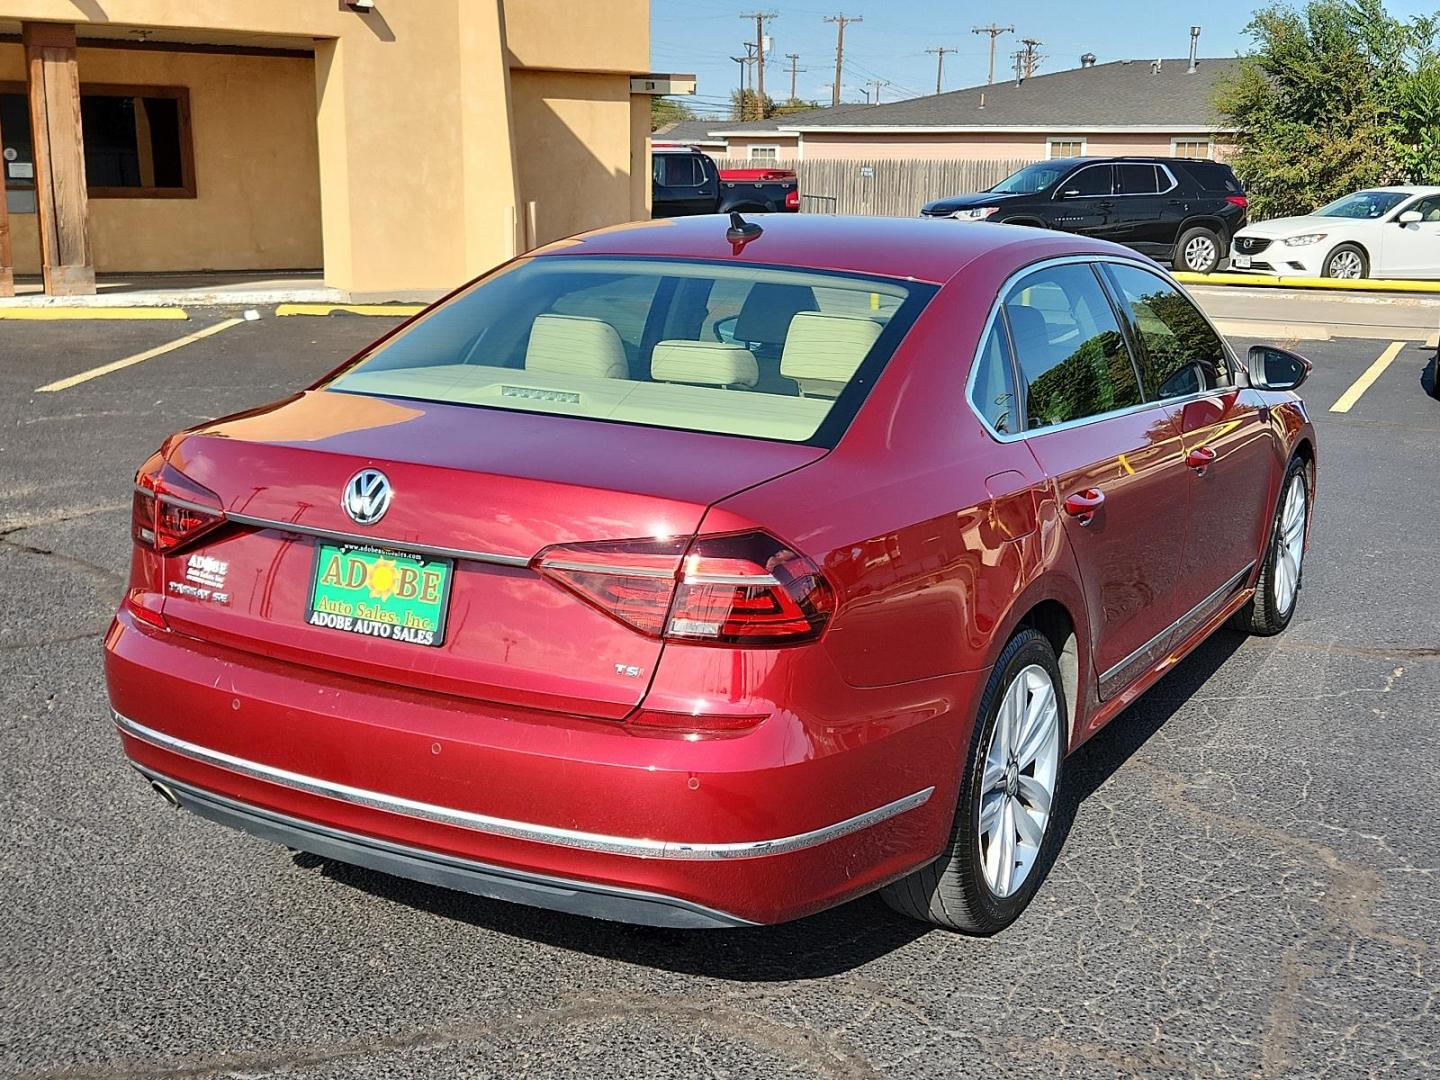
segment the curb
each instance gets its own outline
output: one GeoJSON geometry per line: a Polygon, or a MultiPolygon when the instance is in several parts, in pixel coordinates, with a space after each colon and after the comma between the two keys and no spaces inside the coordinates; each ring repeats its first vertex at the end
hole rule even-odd
{"type": "Polygon", "coordinates": [[[1389,292],[1431,294],[1440,294],[1440,281],[1429,281],[1386,279],[1345,280],[1328,278],[1290,277],[1273,277],[1268,275],[1227,273],[1200,274],[1191,272],[1176,272],[1171,275],[1175,280],[1188,285],[1228,285],[1265,288],[1311,289],[1346,292],[1389,292]]]}
{"type": "Polygon", "coordinates": [[[43,307],[0,307],[0,320],[43,321],[105,320],[186,320],[190,317],[184,309],[175,307],[68,307],[47,306],[43,307]]]}
{"type": "Polygon", "coordinates": [[[276,317],[299,316],[327,316],[339,313],[345,313],[363,316],[399,317],[413,316],[425,310],[425,305],[411,304],[385,304],[367,305],[290,303],[278,305],[275,310],[276,317]]]}

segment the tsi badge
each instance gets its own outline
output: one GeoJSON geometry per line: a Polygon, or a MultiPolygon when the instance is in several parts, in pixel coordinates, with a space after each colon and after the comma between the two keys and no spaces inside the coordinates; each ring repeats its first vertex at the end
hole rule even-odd
{"type": "Polygon", "coordinates": [[[378,522],[388,510],[393,497],[393,490],[387,477],[377,469],[369,468],[356,473],[347,483],[342,494],[341,505],[351,519],[361,525],[372,525],[378,522]]]}

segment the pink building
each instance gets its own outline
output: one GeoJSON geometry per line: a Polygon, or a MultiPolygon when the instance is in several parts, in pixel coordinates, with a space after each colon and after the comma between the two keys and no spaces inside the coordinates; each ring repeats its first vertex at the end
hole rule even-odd
{"type": "Polygon", "coordinates": [[[653,135],[654,145],[695,144],[714,156],[766,160],[916,158],[957,159],[1038,159],[1083,155],[1158,155],[1184,157],[1222,158],[1235,133],[1219,120],[1212,105],[1216,83],[1239,63],[1233,59],[1200,59],[1193,67],[1183,58],[1086,63],[1070,70],[879,105],[850,105],[809,110],[767,120],[720,123],[691,120],[667,126],[653,135]]]}

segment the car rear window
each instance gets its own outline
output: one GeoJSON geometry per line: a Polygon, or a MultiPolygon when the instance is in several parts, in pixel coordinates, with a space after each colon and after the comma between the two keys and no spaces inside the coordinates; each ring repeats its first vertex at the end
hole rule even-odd
{"type": "Polygon", "coordinates": [[[1230,166],[1211,162],[1192,161],[1184,161],[1183,168],[1189,170],[1201,187],[1207,191],[1222,192],[1233,194],[1243,194],[1243,188],[1230,166]]]}
{"type": "Polygon", "coordinates": [[[833,446],[852,418],[908,328],[935,290],[933,286],[847,274],[688,260],[551,256],[519,261],[486,277],[377,346],[326,384],[324,389],[833,446]]]}

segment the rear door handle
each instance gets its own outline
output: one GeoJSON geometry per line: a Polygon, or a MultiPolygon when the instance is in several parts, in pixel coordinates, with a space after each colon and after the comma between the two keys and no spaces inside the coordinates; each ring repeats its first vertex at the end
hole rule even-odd
{"type": "Polygon", "coordinates": [[[1105,501],[1105,494],[1097,488],[1091,488],[1069,495],[1063,503],[1066,513],[1077,519],[1080,525],[1087,526],[1093,521],[1095,513],[1102,507],[1105,501]]]}
{"type": "Polygon", "coordinates": [[[1192,469],[1203,475],[1205,471],[1217,458],[1216,451],[1206,446],[1200,446],[1191,450],[1187,456],[1186,463],[1192,469]]]}

